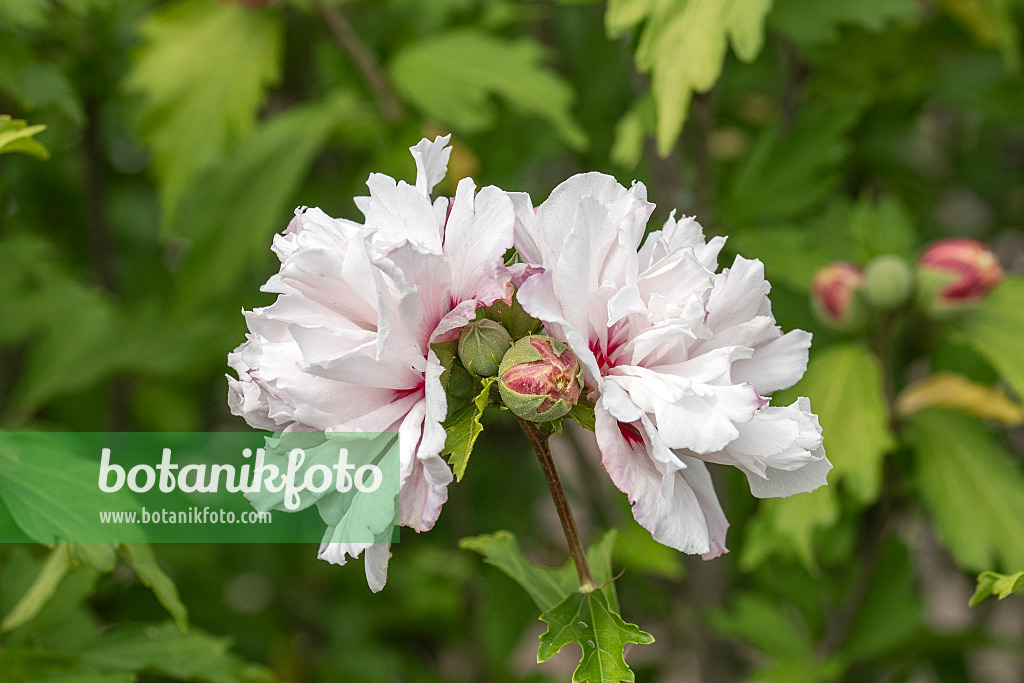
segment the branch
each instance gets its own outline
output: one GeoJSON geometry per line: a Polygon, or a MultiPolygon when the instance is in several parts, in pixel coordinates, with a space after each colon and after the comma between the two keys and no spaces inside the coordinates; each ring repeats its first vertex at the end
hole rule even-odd
{"type": "Polygon", "coordinates": [[[352,25],[338,8],[321,0],[313,0],[313,5],[329,28],[337,43],[351,58],[360,70],[371,89],[386,120],[393,122],[403,117],[402,105],[392,90],[386,75],[374,56],[359,38],[352,25]]]}
{"type": "Polygon", "coordinates": [[[548,484],[571,555],[577,570],[581,592],[590,592],[596,589],[596,583],[591,573],[573,516],[557,473],[548,443],[549,435],[543,433],[536,424],[515,416],[518,422],[535,450],[548,484]]]}

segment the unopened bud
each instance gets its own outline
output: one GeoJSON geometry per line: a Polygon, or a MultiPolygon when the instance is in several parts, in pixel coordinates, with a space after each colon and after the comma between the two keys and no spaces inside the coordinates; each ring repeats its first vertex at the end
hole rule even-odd
{"type": "Polygon", "coordinates": [[[918,260],[923,289],[929,303],[943,307],[958,307],[975,305],[981,301],[990,290],[1000,283],[1003,277],[1003,272],[995,256],[987,246],[977,241],[966,239],[948,239],[936,242],[929,246],[918,260]]]}
{"type": "Polygon", "coordinates": [[[821,319],[833,327],[849,329],[861,323],[866,314],[857,298],[857,291],[864,283],[864,273],[856,266],[847,262],[833,262],[819,269],[813,277],[812,290],[812,298],[815,309],[821,319]]]}
{"type": "Polygon", "coordinates": [[[511,335],[499,324],[487,318],[467,324],[462,330],[458,345],[458,356],[464,367],[472,373],[481,377],[491,377],[498,373],[499,365],[512,344],[511,335]]]}
{"type": "Polygon", "coordinates": [[[875,257],[867,265],[864,272],[863,292],[869,303],[877,309],[892,310],[904,305],[911,297],[914,286],[914,274],[910,266],[899,256],[889,254],[875,257]]]}
{"type": "Polygon", "coordinates": [[[499,368],[499,392],[504,403],[516,416],[535,422],[544,422],[558,419],[566,415],[579,399],[583,383],[581,366],[576,356],[566,344],[542,335],[530,335],[519,340],[505,356],[499,368]]]}

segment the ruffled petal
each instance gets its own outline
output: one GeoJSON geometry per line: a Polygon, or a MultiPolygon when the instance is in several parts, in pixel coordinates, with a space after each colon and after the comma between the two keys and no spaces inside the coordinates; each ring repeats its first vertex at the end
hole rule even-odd
{"type": "Polygon", "coordinates": [[[426,137],[410,149],[416,165],[417,173],[415,189],[425,196],[429,196],[433,189],[446,175],[451,149],[448,145],[451,138],[451,134],[444,136],[437,136],[432,142],[426,137]]]}

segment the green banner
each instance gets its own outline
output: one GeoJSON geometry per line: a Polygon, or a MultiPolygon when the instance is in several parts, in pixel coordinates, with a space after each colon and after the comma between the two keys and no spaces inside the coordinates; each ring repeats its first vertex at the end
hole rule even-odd
{"type": "Polygon", "coordinates": [[[160,433],[0,432],[0,542],[149,543],[239,543],[332,542],[358,544],[390,541],[398,520],[400,474],[398,434],[392,433],[295,433],[271,434],[259,432],[160,433]]]}

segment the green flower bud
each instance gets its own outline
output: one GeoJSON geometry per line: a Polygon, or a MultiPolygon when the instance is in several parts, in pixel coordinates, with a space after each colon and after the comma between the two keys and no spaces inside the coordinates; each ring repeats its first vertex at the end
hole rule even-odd
{"type": "Polygon", "coordinates": [[[506,353],[512,347],[512,340],[508,331],[498,323],[487,318],[467,324],[462,330],[458,345],[458,356],[464,367],[474,374],[481,377],[490,377],[498,373],[499,365],[506,353]]]}
{"type": "Polygon", "coordinates": [[[866,299],[873,307],[883,310],[892,310],[905,304],[912,296],[915,285],[915,275],[911,267],[900,257],[893,255],[882,255],[872,259],[865,268],[865,276],[863,290],[866,299]]]}
{"type": "Polygon", "coordinates": [[[499,368],[499,391],[503,402],[508,409],[521,418],[535,422],[546,422],[564,417],[578,401],[583,384],[582,368],[576,356],[566,344],[542,335],[530,335],[519,340],[505,356],[499,368]]]}

